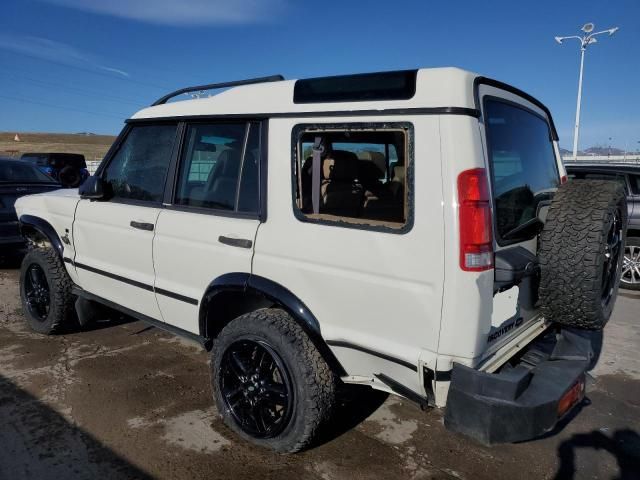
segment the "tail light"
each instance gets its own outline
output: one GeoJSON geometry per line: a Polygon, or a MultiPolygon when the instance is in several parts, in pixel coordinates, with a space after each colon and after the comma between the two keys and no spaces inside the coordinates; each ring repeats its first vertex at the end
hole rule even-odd
{"type": "Polygon", "coordinates": [[[478,169],[466,170],[459,175],[458,180],[459,221],[460,237],[460,265],[463,271],[484,271],[493,268],[494,261],[492,235],[492,218],[488,182],[485,169],[478,169]]]}

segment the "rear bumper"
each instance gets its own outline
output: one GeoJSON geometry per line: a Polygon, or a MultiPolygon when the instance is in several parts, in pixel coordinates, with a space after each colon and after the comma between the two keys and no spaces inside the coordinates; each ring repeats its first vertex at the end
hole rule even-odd
{"type": "Polygon", "coordinates": [[[450,430],[465,434],[484,444],[491,444],[523,441],[537,437],[553,429],[559,419],[583,398],[585,373],[593,356],[591,342],[586,335],[576,330],[564,329],[560,333],[550,332],[535,340],[522,355],[516,364],[502,369],[500,373],[490,374],[458,364],[454,365],[445,414],[445,426],[450,430]]]}

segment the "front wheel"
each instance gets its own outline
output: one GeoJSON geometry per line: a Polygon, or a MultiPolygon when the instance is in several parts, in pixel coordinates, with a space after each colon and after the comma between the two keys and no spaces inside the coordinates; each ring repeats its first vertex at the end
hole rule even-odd
{"type": "Polygon", "coordinates": [[[631,290],[640,290],[640,237],[628,237],[626,242],[623,267],[620,287],[631,290]]]}
{"type": "Polygon", "coordinates": [[[72,283],[60,258],[54,250],[49,248],[32,248],[24,258],[21,266],[20,289],[23,310],[28,324],[34,331],[49,335],[55,333],[62,327],[68,323],[73,309],[72,283]]]}
{"type": "Polygon", "coordinates": [[[220,414],[227,425],[242,437],[256,444],[281,452],[296,452],[310,445],[330,418],[333,411],[338,380],[308,336],[296,322],[284,311],[277,309],[263,309],[240,316],[224,328],[215,342],[212,354],[212,382],[216,403],[220,414]]]}

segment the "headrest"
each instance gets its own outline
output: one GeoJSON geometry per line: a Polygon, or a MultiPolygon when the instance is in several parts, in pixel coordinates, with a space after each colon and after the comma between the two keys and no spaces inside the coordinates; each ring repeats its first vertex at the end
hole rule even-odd
{"type": "Polygon", "coordinates": [[[358,158],[363,161],[372,162],[380,172],[379,178],[384,176],[386,171],[386,161],[384,153],[373,151],[360,151],[358,154],[358,158]]]}
{"type": "Polygon", "coordinates": [[[403,166],[394,166],[393,171],[393,180],[396,181],[400,182],[404,182],[405,178],[405,167],[403,166]]]}
{"type": "Polygon", "coordinates": [[[240,163],[241,155],[240,151],[235,149],[228,149],[221,152],[217,160],[215,169],[216,173],[216,176],[237,176],[240,163]]]}
{"type": "Polygon", "coordinates": [[[197,142],[194,148],[194,151],[204,151],[213,152],[217,151],[217,149],[216,144],[209,143],[203,142],[197,142]]]}
{"type": "Polygon", "coordinates": [[[357,178],[358,170],[358,158],[356,154],[348,151],[338,150],[334,150],[328,154],[327,158],[323,160],[322,168],[323,178],[340,181],[350,181],[357,178]]]}

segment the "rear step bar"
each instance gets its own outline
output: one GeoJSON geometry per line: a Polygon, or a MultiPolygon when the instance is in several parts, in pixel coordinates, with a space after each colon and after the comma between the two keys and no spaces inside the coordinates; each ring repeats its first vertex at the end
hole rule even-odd
{"type": "Polygon", "coordinates": [[[587,332],[567,328],[559,331],[551,330],[531,343],[517,361],[503,367],[499,373],[488,373],[455,363],[446,405],[445,426],[450,430],[465,434],[486,445],[529,440],[552,430],[560,418],[581,401],[584,395],[585,373],[592,361],[593,349],[587,332]]]}

